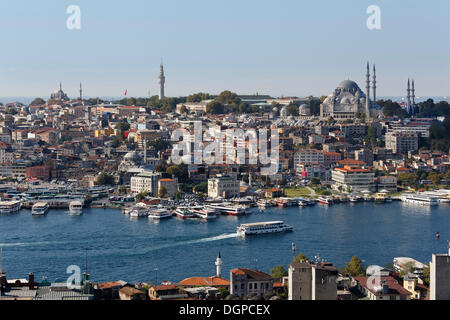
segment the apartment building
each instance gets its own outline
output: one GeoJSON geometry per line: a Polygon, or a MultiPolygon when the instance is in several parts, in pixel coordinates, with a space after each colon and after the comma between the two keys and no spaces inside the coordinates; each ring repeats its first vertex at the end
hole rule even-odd
{"type": "Polygon", "coordinates": [[[208,179],[208,196],[212,198],[229,198],[239,196],[240,192],[240,184],[238,180],[234,178],[227,176],[218,176],[214,178],[208,179]]]}
{"type": "Polygon", "coordinates": [[[385,134],[386,141],[386,148],[391,149],[394,154],[408,154],[408,151],[418,151],[418,135],[416,132],[398,131],[392,131],[385,134]]]}
{"type": "Polygon", "coordinates": [[[324,155],[323,151],[314,149],[301,149],[294,153],[294,167],[296,168],[298,164],[302,163],[306,164],[315,163],[324,164],[324,155]]]}
{"type": "Polygon", "coordinates": [[[374,173],[370,170],[359,167],[344,166],[343,168],[335,168],[332,172],[333,189],[340,191],[355,192],[359,192],[364,190],[368,190],[372,192],[376,190],[374,179],[374,173]]]}

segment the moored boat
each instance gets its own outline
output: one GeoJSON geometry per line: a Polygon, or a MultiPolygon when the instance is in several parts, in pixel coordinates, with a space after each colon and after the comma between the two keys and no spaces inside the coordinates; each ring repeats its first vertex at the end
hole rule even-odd
{"type": "Polygon", "coordinates": [[[192,208],[192,210],[193,214],[199,218],[205,219],[208,220],[215,219],[216,217],[216,210],[205,206],[203,207],[196,207],[192,208]]]}
{"type": "Polygon", "coordinates": [[[177,216],[178,217],[182,219],[191,219],[196,217],[192,211],[190,209],[182,207],[180,207],[176,209],[175,212],[177,216]]]}
{"type": "Polygon", "coordinates": [[[48,212],[49,208],[49,206],[48,202],[36,202],[32,207],[32,215],[36,216],[40,216],[44,215],[48,212]]]}
{"type": "Polygon", "coordinates": [[[12,200],[14,201],[0,201],[0,214],[9,213],[14,213],[19,212],[22,206],[22,202],[17,200],[12,200]]]}
{"type": "Polygon", "coordinates": [[[328,205],[332,205],[333,204],[333,200],[331,198],[327,197],[320,197],[317,199],[319,203],[328,205]]]}
{"type": "Polygon", "coordinates": [[[83,203],[80,201],[76,200],[69,203],[69,213],[72,215],[81,215],[83,211],[83,203]]]}
{"type": "Polygon", "coordinates": [[[160,220],[170,218],[172,217],[171,212],[170,214],[169,210],[162,208],[153,208],[148,211],[148,218],[151,219],[160,220]]]}

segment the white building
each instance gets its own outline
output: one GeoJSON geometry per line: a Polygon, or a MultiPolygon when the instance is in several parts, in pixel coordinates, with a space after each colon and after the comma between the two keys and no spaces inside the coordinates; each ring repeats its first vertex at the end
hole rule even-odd
{"type": "Polygon", "coordinates": [[[227,176],[217,176],[219,177],[212,178],[208,180],[208,196],[212,198],[228,198],[232,197],[239,196],[240,192],[240,183],[234,178],[227,176]]]}
{"type": "Polygon", "coordinates": [[[296,168],[299,163],[308,164],[313,163],[324,164],[324,156],[323,151],[312,149],[302,149],[294,153],[294,167],[296,168]]]}
{"type": "Polygon", "coordinates": [[[158,181],[161,177],[161,173],[146,172],[142,172],[131,178],[130,184],[131,192],[135,193],[148,192],[152,196],[157,197],[158,193],[158,181]]]}
{"type": "Polygon", "coordinates": [[[375,188],[374,178],[375,174],[371,171],[367,169],[350,167],[351,166],[345,166],[342,168],[335,168],[332,172],[333,189],[345,191],[350,192],[359,192],[364,190],[368,190],[374,192],[375,188]]]}
{"type": "Polygon", "coordinates": [[[430,263],[430,300],[450,300],[450,247],[448,254],[432,254],[432,260],[430,263]]]}
{"type": "Polygon", "coordinates": [[[386,148],[391,149],[394,154],[408,154],[408,151],[418,151],[418,135],[416,132],[398,131],[393,131],[391,132],[387,132],[385,136],[386,142],[386,148]]]}

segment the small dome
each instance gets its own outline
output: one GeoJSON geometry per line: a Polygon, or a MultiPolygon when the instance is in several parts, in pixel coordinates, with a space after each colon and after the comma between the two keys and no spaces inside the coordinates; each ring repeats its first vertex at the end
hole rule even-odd
{"type": "Polygon", "coordinates": [[[340,103],[343,104],[350,104],[351,102],[349,98],[347,97],[343,97],[345,98],[341,99],[340,103]]]}

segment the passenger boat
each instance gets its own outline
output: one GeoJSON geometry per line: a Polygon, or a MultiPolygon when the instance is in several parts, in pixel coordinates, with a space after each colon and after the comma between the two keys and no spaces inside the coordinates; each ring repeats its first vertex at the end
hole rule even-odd
{"type": "Polygon", "coordinates": [[[373,197],[368,194],[365,194],[363,198],[365,202],[370,202],[374,200],[373,197]]]}
{"type": "Polygon", "coordinates": [[[208,220],[217,218],[216,217],[216,210],[211,208],[203,207],[195,207],[191,209],[194,215],[200,218],[208,220]]]}
{"type": "Polygon", "coordinates": [[[380,192],[375,194],[374,202],[377,203],[385,203],[386,201],[386,197],[387,197],[386,193],[385,193],[380,192]]]}
{"type": "Polygon", "coordinates": [[[40,216],[44,215],[48,212],[49,208],[49,206],[48,202],[36,202],[32,207],[32,215],[36,216],[40,216]]]}
{"type": "Polygon", "coordinates": [[[80,201],[76,200],[69,203],[69,213],[72,215],[81,215],[83,210],[83,203],[80,201]]]}
{"type": "Polygon", "coordinates": [[[15,213],[21,210],[22,202],[17,200],[12,200],[14,201],[0,201],[0,214],[9,213],[15,213]]]}
{"type": "Polygon", "coordinates": [[[196,217],[192,211],[190,209],[186,208],[177,208],[176,211],[175,210],[177,216],[182,219],[191,219],[196,217]]]}
{"type": "Polygon", "coordinates": [[[401,197],[401,198],[403,202],[432,206],[439,205],[439,198],[437,197],[425,195],[415,194],[408,194],[410,195],[405,195],[401,197]]]}
{"type": "Polygon", "coordinates": [[[220,214],[225,215],[234,215],[238,216],[241,215],[245,215],[246,211],[244,207],[231,205],[222,203],[223,204],[216,204],[208,205],[207,207],[212,209],[216,209],[220,214]]]}
{"type": "Polygon", "coordinates": [[[331,205],[333,204],[333,200],[331,198],[325,197],[319,197],[318,200],[318,202],[324,204],[331,205]]]}
{"type": "Polygon", "coordinates": [[[243,224],[237,227],[237,235],[242,236],[264,234],[272,233],[287,232],[293,231],[293,227],[286,224],[282,221],[270,221],[268,222],[263,222],[243,224]]]}
{"type": "Polygon", "coordinates": [[[148,218],[151,219],[159,220],[166,219],[172,217],[171,213],[166,209],[162,208],[153,208],[155,209],[150,209],[148,212],[148,218]]]}

